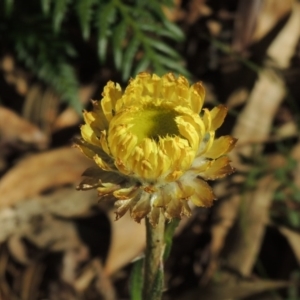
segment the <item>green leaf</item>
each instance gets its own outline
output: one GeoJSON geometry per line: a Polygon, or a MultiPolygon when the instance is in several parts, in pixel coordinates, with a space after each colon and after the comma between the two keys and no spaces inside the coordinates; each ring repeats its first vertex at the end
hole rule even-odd
{"type": "Polygon", "coordinates": [[[164,20],[163,23],[166,28],[167,29],[173,34],[177,41],[183,41],[185,37],[183,31],[175,24],[167,20],[164,20]]]}
{"type": "Polygon", "coordinates": [[[189,77],[191,76],[189,72],[181,65],[176,61],[165,56],[159,55],[161,54],[156,54],[156,57],[157,59],[162,65],[167,67],[167,68],[176,72],[187,77],[189,77]]]}
{"type": "Polygon", "coordinates": [[[130,300],[142,300],[142,296],[143,278],[143,267],[144,259],[140,259],[136,261],[135,260],[133,267],[131,271],[130,278],[130,300]]]}
{"type": "Polygon", "coordinates": [[[90,27],[92,16],[92,8],[96,1],[94,0],[77,0],[77,3],[76,8],[79,19],[80,24],[82,32],[83,37],[86,41],[89,38],[90,34],[90,27]]]}
{"type": "Polygon", "coordinates": [[[124,21],[119,24],[114,28],[112,36],[113,41],[113,45],[114,59],[115,65],[118,70],[120,70],[122,63],[123,51],[122,46],[122,42],[124,41],[126,34],[127,29],[127,25],[124,21]]]}
{"type": "Polygon", "coordinates": [[[133,75],[136,75],[141,72],[146,70],[150,64],[151,63],[150,59],[146,56],[144,56],[138,63],[133,72],[133,75]]]}
{"type": "MultiPolygon", "coordinates": [[[[134,21],[140,25],[140,24],[144,24],[149,22],[153,22],[155,20],[153,20],[154,18],[153,13],[146,8],[144,4],[143,6],[137,7],[139,6],[135,6],[134,10],[130,9],[128,9],[129,14],[130,12],[131,17],[134,21]]],[[[156,19],[155,22],[157,22],[156,19]]]]}
{"type": "Polygon", "coordinates": [[[152,15],[157,14],[160,19],[162,20],[166,20],[166,17],[162,9],[162,5],[161,5],[160,1],[147,1],[147,10],[149,10],[149,8],[152,12],[153,11],[152,15]]]}
{"type": "Polygon", "coordinates": [[[53,15],[53,22],[54,30],[56,33],[59,32],[60,28],[61,28],[61,24],[64,18],[67,11],[68,5],[70,1],[71,0],[55,0],[55,3],[53,15]]]}
{"type": "Polygon", "coordinates": [[[139,25],[140,29],[144,31],[147,31],[155,33],[158,36],[162,36],[170,38],[174,40],[178,40],[177,35],[175,35],[170,31],[164,28],[162,24],[148,23],[144,23],[139,25]]]}
{"type": "Polygon", "coordinates": [[[168,7],[174,7],[174,0],[162,0],[161,3],[161,5],[164,5],[168,7]]]}
{"type": "Polygon", "coordinates": [[[102,62],[105,60],[106,56],[107,47],[108,41],[108,36],[110,27],[109,27],[114,20],[116,11],[116,7],[114,6],[114,2],[109,2],[109,3],[103,6],[99,6],[98,12],[96,16],[96,21],[98,29],[98,53],[99,57],[102,62]]]}
{"type": "Polygon", "coordinates": [[[69,44],[66,44],[64,48],[67,55],[71,57],[75,57],[77,56],[77,52],[75,48],[72,46],[74,45],[72,45],[68,43],[69,44]]]}
{"type": "Polygon", "coordinates": [[[295,228],[299,228],[300,226],[300,217],[299,212],[291,210],[288,213],[288,219],[291,225],[295,228]]]}
{"type": "Polygon", "coordinates": [[[107,47],[108,41],[107,37],[103,37],[98,40],[98,55],[101,61],[103,62],[105,60],[106,56],[107,47]]]}
{"type": "Polygon", "coordinates": [[[176,218],[166,225],[164,237],[165,243],[166,244],[165,248],[164,257],[164,261],[168,258],[171,250],[173,239],[174,233],[180,221],[181,220],[176,218]]]}
{"type": "Polygon", "coordinates": [[[159,40],[149,39],[150,45],[154,48],[166,54],[170,57],[172,57],[176,59],[180,59],[180,55],[172,48],[165,43],[159,40]]]}
{"type": "Polygon", "coordinates": [[[44,15],[48,15],[49,11],[50,11],[50,7],[51,3],[52,0],[41,0],[42,12],[43,10],[44,15]]]}
{"type": "Polygon", "coordinates": [[[70,105],[75,108],[78,113],[80,113],[82,106],[79,100],[78,91],[78,83],[75,71],[72,65],[67,62],[67,57],[64,51],[67,48],[72,46],[64,40],[56,41],[51,44],[51,48],[49,45],[54,38],[54,31],[46,32],[42,36],[38,30],[21,33],[15,40],[15,51],[19,60],[21,60],[30,71],[42,81],[53,88],[63,101],[65,101],[70,105]]]}
{"type": "Polygon", "coordinates": [[[59,79],[53,82],[53,86],[56,91],[61,94],[63,100],[67,102],[79,113],[81,113],[82,109],[82,105],[79,100],[78,91],[79,87],[74,68],[70,65],[66,63],[60,63],[59,68],[60,74],[59,79]]]}
{"type": "Polygon", "coordinates": [[[130,75],[130,71],[131,71],[134,58],[140,44],[140,40],[135,36],[134,36],[127,47],[127,48],[124,55],[123,61],[123,65],[122,67],[123,71],[122,78],[124,81],[128,79],[130,75]]]}
{"type": "Polygon", "coordinates": [[[12,12],[14,4],[14,0],[5,0],[5,6],[4,11],[5,9],[5,14],[6,16],[10,16],[12,12]]]}

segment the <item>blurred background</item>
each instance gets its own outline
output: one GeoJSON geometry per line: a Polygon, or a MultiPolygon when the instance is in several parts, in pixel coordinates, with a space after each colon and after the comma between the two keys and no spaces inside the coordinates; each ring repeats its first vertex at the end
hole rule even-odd
{"type": "Polygon", "coordinates": [[[100,99],[103,88],[108,80],[119,82],[124,87],[130,77],[145,70],[161,75],[169,71],[187,76],[191,82],[202,80],[207,90],[206,108],[222,103],[228,106],[229,113],[218,135],[230,134],[240,140],[230,156],[237,171],[229,177],[212,183],[218,199],[211,209],[195,208],[191,218],[182,220],[176,232],[170,257],[166,264],[166,289],[164,299],[191,299],[220,300],[225,299],[300,300],[300,145],[299,141],[300,97],[300,2],[296,0],[150,0],[30,0],[24,1],[2,0],[0,7],[0,300],[56,300],[129,299],[130,272],[133,267],[132,261],[141,255],[145,244],[144,225],[133,222],[127,215],[115,223],[113,201],[99,201],[96,191],[78,192],[76,187],[84,170],[94,164],[72,147],[72,139],[79,135],[79,127],[82,122],[81,109],[91,109],[90,99],[100,99]]]}

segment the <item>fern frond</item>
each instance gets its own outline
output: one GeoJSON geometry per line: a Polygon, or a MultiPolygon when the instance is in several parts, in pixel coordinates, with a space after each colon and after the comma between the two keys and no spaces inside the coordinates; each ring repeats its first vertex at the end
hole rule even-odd
{"type": "Polygon", "coordinates": [[[41,80],[53,88],[60,96],[62,100],[66,102],[80,112],[82,108],[78,96],[78,83],[74,68],[67,60],[63,51],[67,47],[72,48],[72,46],[62,39],[60,42],[52,43],[51,45],[51,40],[53,40],[53,34],[44,34],[43,38],[40,38],[39,32],[34,32],[25,34],[22,34],[15,39],[15,49],[18,59],[23,62],[28,69],[41,80]]]}
{"type": "Polygon", "coordinates": [[[112,37],[113,46],[114,60],[117,70],[120,70],[122,65],[123,51],[122,43],[124,42],[126,35],[127,29],[127,25],[125,21],[121,21],[120,24],[119,24],[113,28],[112,37]]]}
{"type": "Polygon", "coordinates": [[[127,25],[128,29],[131,33],[132,38],[125,50],[125,54],[123,58],[122,72],[122,76],[125,81],[128,78],[130,74],[135,75],[134,73],[141,70],[142,67],[152,67],[156,73],[161,74],[168,70],[168,71],[172,70],[187,74],[186,71],[180,62],[180,55],[164,41],[162,40],[161,36],[166,36],[174,40],[181,40],[184,36],[181,30],[174,24],[167,20],[162,10],[161,3],[158,1],[149,1],[135,0],[135,5],[132,7],[120,0],[113,0],[116,6],[122,19],[127,25]],[[166,56],[166,63],[161,58],[166,56]],[[133,69],[135,62],[138,65],[133,69]],[[139,55],[137,55],[137,51],[139,51],[139,55]],[[138,63],[140,59],[142,63],[138,63]]]}
{"type": "Polygon", "coordinates": [[[176,59],[180,59],[180,55],[172,48],[165,43],[160,40],[156,39],[149,39],[148,41],[150,46],[159,51],[164,53],[164,54],[168,56],[176,59]]]}
{"type": "Polygon", "coordinates": [[[106,56],[107,46],[108,42],[108,38],[110,26],[114,19],[116,11],[116,7],[114,6],[114,2],[109,2],[103,6],[99,6],[97,14],[96,25],[98,29],[98,53],[99,57],[102,62],[105,60],[106,56]]]}
{"type": "Polygon", "coordinates": [[[41,0],[41,4],[42,10],[44,14],[44,15],[48,15],[50,11],[50,8],[52,0],[41,0]]]}
{"type": "Polygon", "coordinates": [[[137,74],[143,71],[147,70],[147,69],[151,63],[150,59],[146,56],[144,56],[137,64],[133,71],[133,74],[137,74]]]}
{"type": "Polygon", "coordinates": [[[175,24],[166,19],[164,21],[163,19],[163,24],[168,31],[173,34],[174,38],[179,41],[183,41],[185,37],[183,31],[175,24]]]}
{"type": "Polygon", "coordinates": [[[10,16],[10,15],[13,9],[14,1],[15,0],[5,0],[4,4],[4,8],[5,14],[6,16],[10,16]]]}
{"type": "Polygon", "coordinates": [[[132,68],[133,62],[134,57],[138,49],[140,44],[140,39],[139,41],[138,37],[134,36],[131,40],[129,44],[126,49],[123,60],[123,64],[122,68],[123,74],[122,72],[122,77],[124,81],[128,79],[130,75],[130,72],[132,68]]]}
{"type": "Polygon", "coordinates": [[[156,54],[156,57],[160,64],[170,70],[174,70],[177,73],[183,75],[187,77],[190,77],[191,75],[182,65],[177,63],[172,59],[166,56],[158,54],[156,54]]]}
{"type": "Polygon", "coordinates": [[[89,38],[90,34],[91,27],[91,23],[93,11],[93,6],[98,1],[96,0],[77,0],[76,7],[76,9],[80,24],[83,37],[86,41],[89,38]]]}
{"type": "Polygon", "coordinates": [[[140,29],[145,32],[154,34],[158,36],[169,38],[174,40],[181,41],[182,39],[183,38],[178,38],[178,35],[165,28],[160,24],[149,22],[150,23],[146,23],[140,24],[140,29]]]}
{"type": "Polygon", "coordinates": [[[55,32],[58,33],[60,29],[61,25],[62,22],[65,17],[66,13],[68,9],[68,4],[73,0],[55,0],[54,6],[53,17],[53,27],[55,32]]]}
{"type": "MultiPolygon", "coordinates": [[[[24,1],[4,0],[6,10],[10,11],[16,9],[16,13],[7,18],[8,23],[1,27],[1,18],[0,22],[0,40],[3,45],[6,41],[4,36],[7,32],[11,33],[9,26],[13,26],[15,31],[19,33],[17,37],[11,37],[10,42],[15,47],[19,58],[36,76],[53,87],[65,100],[74,106],[78,104],[77,89],[77,81],[74,69],[68,60],[76,54],[73,37],[67,34],[67,29],[74,28],[75,35],[79,30],[85,40],[90,38],[90,46],[96,45],[94,50],[98,52],[99,59],[103,63],[108,57],[108,49],[112,50],[113,58],[116,68],[121,71],[124,82],[131,76],[145,69],[150,69],[160,75],[168,71],[179,72],[187,76],[187,72],[183,66],[181,57],[175,49],[170,44],[174,45],[184,39],[184,35],[178,26],[168,20],[163,11],[163,6],[171,6],[174,0],[132,0],[128,1],[118,0],[29,0],[25,3],[24,1]],[[23,13],[26,20],[32,20],[27,25],[32,26],[34,18],[39,24],[43,24],[44,28],[31,27],[22,32],[22,27],[15,26],[17,18],[23,18],[23,13]],[[40,1],[41,5],[40,11],[36,9],[36,1],[40,1]],[[74,18],[78,19],[79,27],[75,28],[74,18]]],[[[5,19],[4,8],[1,17],[5,19]]]]}

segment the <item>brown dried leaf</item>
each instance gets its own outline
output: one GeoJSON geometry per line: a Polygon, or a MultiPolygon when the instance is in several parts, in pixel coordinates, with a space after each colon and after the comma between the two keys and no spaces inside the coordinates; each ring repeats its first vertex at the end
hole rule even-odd
{"type": "Polygon", "coordinates": [[[61,148],[34,155],[25,158],[18,163],[4,175],[0,183],[0,196],[1,194],[0,205],[1,209],[8,206],[14,205],[20,201],[23,201],[27,198],[35,196],[45,190],[67,184],[73,184],[79,181],[82,173],[86,168],[91,166],[92,162],[86,158],[76,149],[69,147],[63,147],[61,148]]]}
{"type": "Polygon", "coordinates": [[[3,76],[7,83],[12,85],[16,88],[15,89],[20,95],[25,96],[28,91],[28,74],[22,70],[16,67],[14,58],[10,55],[5,55],[0,62],[0,67],[4,72],[3,76]]]}
{"type": "MultiPolygon", "coordinates": [[[[294,54],[299,40],[300,32],[300,3],[296,1],[292,8],[291,15],[288,21],[272,43],[269,48],[267,53],[270,58],[275,62],[276,66],[283,69],[288,68],[291,62],[291,59],[294,54]]],[[[289,2],[294,2],[293,0],[283,1],[278,0],[275,2],[281,3],[284,5],[289,5],[289,2]]]]}
{"type": "Polygon", "coordinates": [[[22,202],[17,202],[13,208],[7,207],[0,210],[0,228],[3,228],[0,232],[0,243],[6,241],[10,236],[14,235],[21,236],[25,231],[28,235],[31,231],[33,236],[39,231],[41,231],[43,224],[48,222],[47,220],[52,216],[63,218],[65,219],[75,217],[81,217],[90,214],[93,206],[97,205],[97,198],[94,191],[80,192],[71,187],[58,190],[51,194],[42,196],[22,202]]]}
{"type": "Polygon", "coordinates": [[[253,32],[252,39],[253,41],[257,41],[263,38],[278,22],[290,12],[295,2],[294,0],[287,0],[283,1],[279,0],[265,0],[260,2],[262,2],[262,6],[258,13],[257,20],[254,33],[253,32]]]}
{"type": "MultiPolygon", "coordinates": [[[[81,116],[71,107],[69,107],[61,113],[57,118],[54,123],[52,129],[54,132],[70,126],[73,126],[79,123],[81,116]]],[[[86,105],[91,98],[94,93],[95,93],[97,86],[95,83],[93,83],[87,86],[82,86],[79,91],[79,97],[82,104],[86,105]]]]}
{"type": "Polygon", "coordinates": [[[130,262],[139,255],[140,255],[145,247],[145,242],[146,236],[145,229],[145,225],[143,221],[139,224],[138,224],[132,219],[128,213],[117,221],[115,221],[115,215],[112,211],[109,215],[111,221],[112,227],[112,231],[111,244],[109,253],[104,269],[106,274],[109,275],[113,274],[113,273],[130,262]]]}
{"type": "Polygon", "coordinates": [[[240,224],[235,236],[235,241],[232,245],[231,250],[227,258],[228,265],[241,274],[248,277],[251,274],[253,266],[257,258],[264,235],[265,231],[265,227],[268,222],[269,210],[272,202],[275,189],[280,185],[274,180],[273,176],[268,175],[261,179],[257,184],[257,188],[252,192],[248,192],[243,195],[243,202],[242,204],[243,210],[240,215],[240,224]]]}
{"type": "Polygon", "coordinates": [[[4,107],[0,107],[0,144],[17,144],[18,142],[22,142],[28,144],[32,144],[40,149],[44,149],[47,145],[49,141],[46,135],[38,128],[34,125],[30,123],[26,120],[17,115],[16,113],[4,107]]]}
{"type": "MultiPolygon", "coordinates": [[[[235,167],[239,170],[243,170],[244,166],[242,163],[238,163],[240,153],[249,158],[253,153],[253,147],[251,143],[258,140],[268,140],[274,118],[280,104],[283,100],[286,92],[286,88],[281,77],[266,68],[260,73],[244,109],[239,115],[237,122],[233,130],[232,135],[240,140],[236,147],[232,152],[233,159],[235,167]]],[[[243,207],[248,207],[247,216],[242,215],[239,224],[247,224],[246,229],[240,228],[241,234],[232,241],[232,251],[228,261],[231,266],[235,267],[238,272],[245,275],[250,274],[257,255],[257,252],[260,247],[265,226],[265,220],[268,214],[268,208],[272,199],[272,195],[277,183],[271,178],[265,177],[262,181],[258,182],[258,188],[254,191],[243,194],[243,207]]],[[[212,257],[208,269],[203,282],[207,281],[217,266],[217,258],[223,247],[227,234],[238,215],[241,198],[241,195],[225,196],[226,201],[222,201],[218,207],[215,216],[217,220],[221,220],[213,226],[211,246],[212,257]]],[[[285,66],[285,62],[290,60],[293,53],[300,34],[300,18],[296,16],[300,13],[300,6],[296,5],[293,10],[293,13],[289,20],[276,39],[272,43],[268,52],[276,64],[281,67],[285,66]],[[290,48],[282,47],[282,42],[288,38],[290,48]]],[[[262,147],[257,147],[255,153],[260,154],[262,147]]]]}
{"type": "Polygon", "coordinates": [[[295,169],[293,173],[294,173],[294,182],[296,186],[300,189],[300,144],[299,141],[293,149],[292,152],[292,157],[297,161],[295,169]]]}
{"type": "Polygon", "coordinates": [[[292,230],[286,227],[282,226],[279,226],[277,227],[281,234],[286,237],[291,247],[299,265],[300,265],[300,233],[292,230]]]}
{"type": "MultiPolygon", "coordinates": [[[[240,114],[232,134],[239,139],[236,150],[246,156],[250,155],[252,151],[251,141],[265,140],[268,138],[274,118],[279,106],[283,99],[286,93],[286,87],[281,77],[266,67],[260,74],[249,97],[248,101],[244,109],[240,114]]],[[[277,66],[283,68],[287,67],[295,50],[300,33],[300,4],[294,6],[291,16],[285,26],[270,46],[267,52],[277,66]]],[[[258,146],[256,151],[260,151],[258,146]]],[[[239,159],[235,157],[236,161],[239,159]]]]}
{"type": "Polygon", "coordinates": [[[182,9],[181,8],[181,4],[182,0],[173,0],[173,6],[171,7],[166,6],[162,6],[163,11],[167,19],[173,22],[175,22],[178,20],[182,19],[183,13],[182,9]]]}
{"type": "Polygon", "coordinates": [[[0,62],[0,68],[5,72],[12,72],[14,70],[15,66],[15,62],[12,56],[10,55],[5,55],[0,62]]]}
{"type": "Polygon", "coordinates": [[[24,102],[22,115],[28,120],[35,124],[39,124],[40,128],[49,135],[51,133],[52,125],[57,116],[59,108],[59,99],[55,91],[51,87],[45,88],[41,84],[38,83],[31,85],[25,98],[24,102]]]}
{"type": "Polygon", "coordinates": [[[85,269],[79,278],[78,277],[74,285],[74,286],[77,291],[81,292],[85,291],[92,282],[93,281],[97,281],[95,286],[101,299],[106,300],[115,300],[116,298],[115,292],[112,284],[110,279],[105,273],[102,265],[99,259],[94,259],[85,269]]]}
{"type": "Polygon", "coordinates": [[[239,279],[235,278],[228,278],[220,282],[215,282],[211,283],[204,288],[198,288],[190,291],[186,293],[181,296],[176,298],[176,300],[181,300],[187,299],[192,300],[196,299],[207,300],[220,300],[239,299],[243,299],[247,297],[253,296],[266,291],[287,287],[291,285],[289,282],[282,281],[260,280],[239,279]]]}
{"type": "Polygon", "coordinates": [[[239,208],[240,202],[240,198],[237,191],[225,201],[221,202],[214,212],[214,219],[217,221],[212,224],[211,230],[211,234],[212,238],[209,246],[210,248],[210,254],[211,258],[203,276],[201,280],[202,284],[206,284],[214,273],[218,266],[218,258],[224,246],[226,239],[228,233],[236,220],[239,208]]]}
{"type": "Polygon", "coordinates": [[[251,42],[251,40],[255,26],[259,17],[259,13],[261,12],[262,1],[258,0],[254,0],[250,1],[241,0],[239,3],[235,19],[236,20],[235,24],[233,39],[233,46],[232,46],[235,51],[240,52],[244,51],[251,42]]]}

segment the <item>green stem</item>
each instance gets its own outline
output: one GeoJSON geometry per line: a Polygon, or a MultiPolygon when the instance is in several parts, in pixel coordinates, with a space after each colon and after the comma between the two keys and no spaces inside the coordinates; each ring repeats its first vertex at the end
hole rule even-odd
{"type": "Polygon", "coordinates": [[[160,300],[162,296],[163,286],[164,286],[163,265],[163,258],[165,247],[164,233],[165,227],[165,217],[161,208],[158,224],[154,228],[150,223],[149,219],[145,217],[146,225],[146,249],[145,258],[144,273],[143,300],[160,300]]]}

